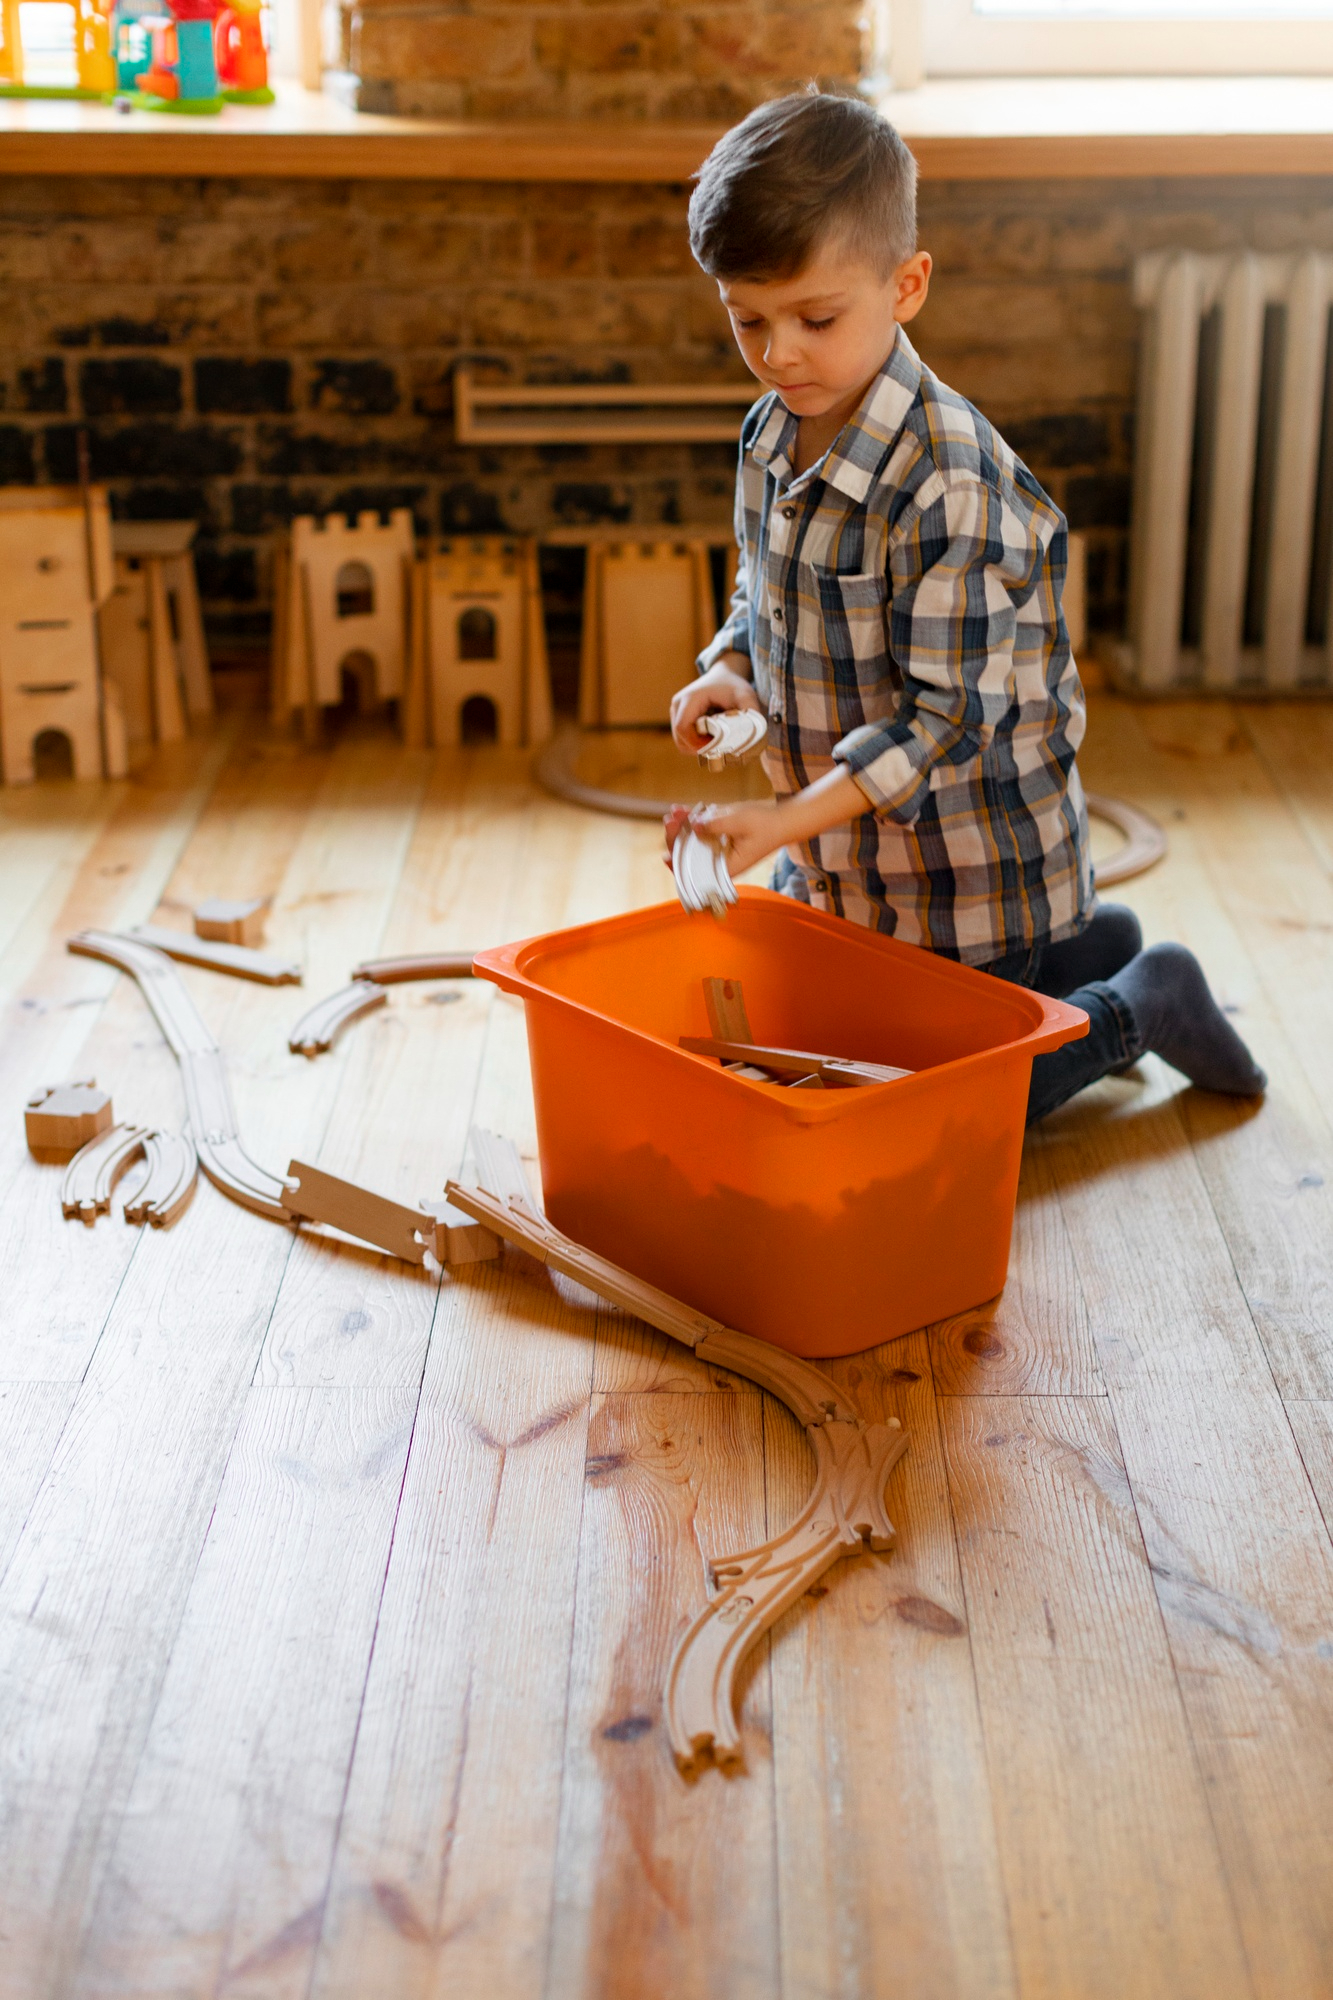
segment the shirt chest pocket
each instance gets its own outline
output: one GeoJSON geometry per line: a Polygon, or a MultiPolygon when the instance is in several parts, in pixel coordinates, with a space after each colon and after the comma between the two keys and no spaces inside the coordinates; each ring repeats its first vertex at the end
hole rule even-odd
{"type": "MultiPolygon", "coordinates": [[[[885,572],[842,573],[811,568],[818,603],[820,626],[817,642],[841,706],[844,700],[862,700],[901,686],[901,679],[892,661],[888,641],[889,587],[885,572]]],[[[848,728],[865,718],[858,716],[847,720],[848,728]]]]}

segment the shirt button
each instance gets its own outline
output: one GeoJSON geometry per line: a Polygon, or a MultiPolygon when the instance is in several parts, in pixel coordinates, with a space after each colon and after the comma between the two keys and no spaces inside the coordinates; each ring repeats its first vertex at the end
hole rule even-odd
{"type": "Polygon", "coordinates": [[[796,517],[798,510],[795,505],[784,505],[780,511],[785,518],[790,520],[796,517]]]}
{"type": "Polygon", "coordinates": [[[781,606],[775,606],[772,610],[771,614],[773,622],[780,624],[784,619],[784,613],[781,606]]]}

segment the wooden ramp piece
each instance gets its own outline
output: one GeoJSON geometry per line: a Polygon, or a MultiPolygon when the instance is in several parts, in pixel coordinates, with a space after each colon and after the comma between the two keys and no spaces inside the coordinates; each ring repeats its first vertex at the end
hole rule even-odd
{"type": "Polygon", "coordinates": [[[740,1664],[765,1630],[840,1557],[863,1548],[887,1549],[895,1535],[883,1501],[888,1474],[908,1447],[898,1421],[866,1424],[848,1395],[815,1365],[712,1320],[556,1231],[540,1211],[514,1148],[495,1135],[473,1130],[472,1151],[478,1171],[491,1186],[469,1187],[450,1181],[446,1191],[450,1201],[520,1247],[688,1346],[700,1357],[753,1380],[788,1405],[805,1429],[815,1460],[815,1479],[805,1505],[786,1531],[751,1549],[711,1560],[707,1568],[715,1594],[694,1618],[675,1651],[667,1675],[665,1706],[670,1745],[682,1770],[691,1771],[710,1755],[719,1764],[741,1764],[741,1739],[735,1716],[735,1683],[740,1664]]]}
{"type": "Polygon", "coordinates": [[[421,1264],[434,1230],[434,1218],[295,1159],[290,1162],[282,1203],[291,1219],[325,1224],[411,1263],[421,1264]]]}
{"type": "Polygon", "coordinates": [[[252,950],[242,945],[215,941],[205,936],[172,931],[153,926],[137,926],[128,935],[174,959],[268,984],[302,983],[302,969],[297,963],[252,950]]]}

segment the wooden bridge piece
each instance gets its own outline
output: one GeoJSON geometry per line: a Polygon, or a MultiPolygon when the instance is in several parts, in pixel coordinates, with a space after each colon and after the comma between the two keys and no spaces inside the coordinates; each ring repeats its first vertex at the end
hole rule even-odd
{"type": "Polygon", "coordinates": [[[435,1217],[363,1188],[294,1158],[290,1163],[282,1201],[290,1220],[322,1223],[411,1263],[421,1264],[434,1239],[435,1217]]]}
{"type": "Polygon", "coordinates": [[[136,938],[90,929],[68,940],[67,948],[74,953],[106,961],[135,979],[180,1067],[189,1126],[203,1172],[225,1195],[258,1212],[284,1222],[291,1220],[283,1204],[284,1182],[250,1159],[240,1141],[221,1052],[198,1013],[170,958],[136,938]]]}
{"type": "Polygon", "coordinates": [[[897,1421],[867,1424],[845,1392],[813,1364],[712,1320],[561,1234],[541,1213],[514,1148],[495,1135],[473,1131],[473,1159],[490,1188],[448,1183],[447,1198],[501,1236],[688,1346],[701,1357],[757,1382],[791,1409],[806,1431],[815,1459],[815,1481],[804,1508],[785,1531],[752,1549],[709,1561],[711,1596],[683,1635],[668,1669],[664,1702],[668,1733],[677,1762],[689,1773],[710,1755],[721,1765],[743,1762],[733,1694],[739,1665],[765,1630],[841,1556],[865,1548],[880,1550],[891,1547],[895,1531],[883,1505],[886,1479],[909,1443],[897,1421]]]}

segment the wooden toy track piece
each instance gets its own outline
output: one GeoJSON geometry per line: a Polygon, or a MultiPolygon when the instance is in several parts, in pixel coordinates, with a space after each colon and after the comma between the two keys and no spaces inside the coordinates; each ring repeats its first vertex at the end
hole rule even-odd
{"type": "Polygon", "coordinates": [[[754,1042],[740,980],[708,976],[702,982],[706,1009],[712,1035],[715,1039],[748,1044],[754,1042]]]}
{"type": "Polygon", "coordinates": [[[118,1181],[143,1152],[147,1128],[117,1123],[93,1138],[76,1153],[65,1173],[61,1194],[62,1212],[66,1219],[79,1219],[89,1228],[95,1224],[98,1215],[109,1212],[113,1190],[118,1181]]]}
{"type": "Polygon", "coordinates": [[[302,970],[298,964],[252,950],[243,945],[219,942],[189,933],[181,933],[152,926],[137,926],[128,935],[173,959],[272,985],[302,983],[302,970]]]}
{"type": "Polygon", "coordinates": [[[195,933],[199,938],[247,947],[257,946],[262,941],[265,915],[273,900],[268,896],[243,900],[209,898],[194,909],[193,918],[195,933]]]}
{"type": "Polygon", "coordinates": [[[296,1159],[290,1162],[283,1197],[284,1208],[290,1220],[321,1223],[413,1264],[422,1264],[427,1247],[434,1247],[435,1218],[419,1209],[414,1210],[296,1159]]]}
{"type": "Polygon", "coordinates": [[[68,1160],[92,1140],[107,1132],[113,1125],[112,1097],[97,1088],[94,1079],[88,1078],[40,1089],[29,1098],[25,1107],[25,1135],[28,1148],[37,1157],[68,1160]]]}
{"type": "Polygon", "coordinates": [[[311,1058],[331,1049],[344,1030],[364,1014],[387,1004],[388,995],[383,986],[359,977],[354,983],[326,997],[304,1013],[290,1031],[288,1045],[290,1052],[311,1058]]]}
{"type": "Polygon", "coordinates": [[[725,1063],[741,1064],[768,1070],[781,1077],[805,1078],[814,1075],[829,1088],[867,1087],[904,1078],[913,1074],[910,1070],[810,1052],[777,1048],[713,1038],[682,1036],[678,1045],[688,1052],[717,1058],[725,1063]]]}
{"type": "Polygon", "coordinates": [[[148,1165],[147,1177],[124,1205],[125,1222],[133,1224],[147,1223],[156,1228],[168,1226],[174,1222],[190,1201],[197,1183],[199,1161],[195,1146],[188,1135],[162,1131],[150,1131],[144,1138],[143,1149],[148,1165]]]}
{"type": "Polygon", "coordinates": [[[1115,826],[1125,836],[1125,844],[1104,862],[1094,865],[1096,888],[1102,889],[1145,872],[1165,856],[1168,844],[1165,831],[1151,815],[1124,800],[1095,793],[1087,793],[1086,803],[1089,814],[1115,826]]]}
{"type": "Polygon", "coordinates": [[[728,765],[747,762],[761,754],[767,735],[767,720],[761,712],[749,708],[706,714],[698,718],[697,727],[712,739],[698,752],[699,762],[713,769],[720,769],[728,765]]]}
{"type": "Polygon", "coordinates": [[[672,851],[672,872],[678,896],[683,908],[690,914],[708,911],[721,921],[727,909],[738,900],[721,845],[703,837],[692,824],[686,823],[677,836],[672,851]]]}
{"type": "Polygon", "coordinates": [[[284,1182],[250,1159],[239,1138],[221,1052],[197,1011],[170,959],[137,937],[88,930],[68,940],[67,948],[74,953],[106,961],[135,979],[180,1067],[190,1132],[204,1173],[224,1194],[259,1213],[284,1222],[291,1220],[283,1204],[284,1182]]]}
{"type": "Polygon", "coordinates": [[[473,1159],[490,1188],[448,1183],[447,1198],[500,1235],[691,1348],[700,1357],[749,1378],[787,1405],[805,1429],[815,1460],[815,1483],[797,1519],[781,1534],[750,1550],[714,1559],[707,1565],[713,1594],[682,1636],[668,1668],[664,1703],[669,1740],[681,1769],[692,1772],[710,1753],[717,1763],[736,1766],[744,1762],[733,1694],[740,1664],[765,1630],[841,1556],[863,1549],[887,1550],[895,1533],[884,1506],[885,1481],[909,1443],[898,1422],[865,1423],[852,1400],[821,1370],[798,1357],[718,1323],[564,1236],[541,1213],[514,1149],[498,1137],[473,1130],[473,1159]]]}
{"type": "Polygon", "coordinates": [[[365,961],[353,968],[352,977],[354,981],[368,981],[378,985],[428,981],[436,979],[473,978],[473,952],[452,952],[365,961]]]}

